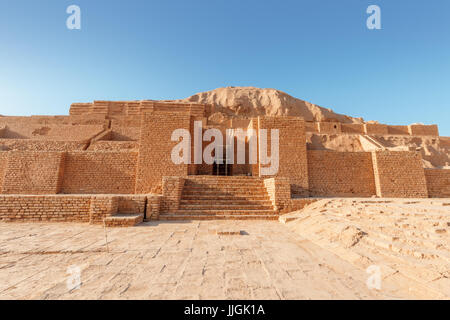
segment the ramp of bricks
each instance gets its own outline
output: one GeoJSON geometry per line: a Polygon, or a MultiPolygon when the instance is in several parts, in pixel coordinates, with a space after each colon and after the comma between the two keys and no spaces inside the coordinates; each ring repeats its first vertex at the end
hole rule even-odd
{"type": "Polygon", "coordinates": [[[238,220],[276,220],[279,216],[274,210],[272,203],[267,193],[264,183],[261,179],[250,177],[202,176],[187,177],[182,193],[179,208],[176,212],[161,215],[160,218],[164,220],[211,220],[215,219],[238,220]]]}

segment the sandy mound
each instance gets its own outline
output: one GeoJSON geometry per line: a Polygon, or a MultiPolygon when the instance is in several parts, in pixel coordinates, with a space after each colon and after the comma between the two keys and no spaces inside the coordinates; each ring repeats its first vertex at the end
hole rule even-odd
{"type": "Polygon", "coordinates": [[[417,294],[417,298],[450,299],[450,252],[448,244],[450,239],[450,201],[443,199],[337,199],[324,199],[307,206],[302,210],[282,216],[279,221],[288,222],[287,226],[303,238],[310,240],[318,245],[331,251],[343,259],[364,270],[373,266],[381,268],[382,286],[387,287],[389,279],[404,285],[406,291],[417,294]]]}
{"type": "Polygon", "coordinates": [[[331,109],[327,109],[316,105],[293,97],[281,91],[273,89],[261,89],[253,87],[226,87],[196,94],[186,99],[176,100],[176,102],[201,103],[215,105],[215,112],[221,112],[228,116],[251,117],[266,115],[271,116],[297,116],[302,117],[307,121],[337,121],[345,123],[362,123],[363,120],[335,113],[331,109]]]}

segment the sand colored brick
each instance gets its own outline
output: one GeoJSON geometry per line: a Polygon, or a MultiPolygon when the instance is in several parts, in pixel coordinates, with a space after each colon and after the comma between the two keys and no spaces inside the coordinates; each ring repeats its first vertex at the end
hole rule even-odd
{"type": "Polygon", "coordinates": [[[312,196],[362,196],[369,197],[376,194],[374,177],[371,154],[364,152],[342,152],[315,150],[308,150],[309,191],[312,196]]]}
{"type": "MultiPolygon", "coordinates": [[[[308,185],[308,174],[306,148],[306,142],[304,121],[294,117],[260,117],[258,120],[258,129],[275,129],[279,130],[279,169],[276,176],[281,177],[286,177],[290,179],[291,189],[294,194],[303,195],[307,195],[308,185]]],[[[267,146],[268,152],[270,152],[271,140],[271,135],[269,130],[267,136],[267,146]]]]}
{"type": "Polygon", "coordinates": [[[137,160],[138,154],[135,152],[70,152],[66,154],[64,170],[64,176],[61,188],[61,193],[74,194],[99,194],[103,193],[108,194],[122,194],[120,193],[130,194],[134,193],[135,188],[137,160]]]}
{"type": "Polygon", "coordinates": [[[65,153],[59,152],[26,152],[16,151],[8,153],[8,157],[3,180],[2,193],[7,194],[57,194],[60,190],[62,177],[64,173],[64,169],[65,153]]]}
{"type": "Polygon", "coordinates": [[[182,176],[187,175],[187,164],[173,164],[171,157],[171,153],[173,148],[179,141],[171,141],[171,136],[174,131],[178,129],[185,129],[189,130],[191,126],[190,115],[186,113],[180,113],[154,112],[142,115],[142,122],[136,184],[136,193],[148,193],[161,182],[162,176],[182,176]]]}
{"type": "Polygon", "coordinates": [[[425,174],[427,185],[428,193],[430,197],[435,198],[450,198],[450,169],[425,169],[425,174]]]}
{"type": "MultiPolygon", "coordinates": [[[[437,125],[393,126],[375,123],[364,123],[359,119],[319,112],[312,104],[305,107],[318,112],[317,118],[310,118],[306,112],[304,118],[283,113],[283,116],[268,116],[259,109],[241,118],[248,110],[236,106],[236,118],[214,105],[192,101],[110,101],[98,100],[91,103],[76,103],[71,106],[69,116],[0,117],[0,193],[13,196],[0,203],[10,212],[8,201],[27,207],[32,195],[43,195],[30,207],[39,208],[35,217],[31,211],[8,218],[17,221],[32,219],[44,220],[105,222],[108,226],[131,226],[143,220],[218,219],[276,219],[279,214],[301,208],[315,197],[371,197],[375,195],[386,197],[448,197],[448,169],[423,169],[431,165],[437,168],[446,167],[446,156],[434,158],[426,153],[438,149],[441,153],[449,148],[448,138],[439,136],[437,125]],[[194,163],[194,121],[201,121],[204,133],[209,129],[219,129],[225,144],[228,129],[256,130],[257,162],[249,162],[250,142],[248,136],[244,142],[246,154],[244,164],[194,163]],[[174,164],[171,158],[173,147],[181,141],[172,141],[172,133],[182,128],[191,134],[190,163],[174,164]],[[264,171],[273,164],[262,164],[262,134],[260,130],[267,130],[268,157],[272,156],[271,130],[279,130],[278,156],[278,170],[268,176],[264,171]],[[68,199],[68,209],[60,217],[49,203],[53,201],[57,205],[68,199]],[[425,141],[429,144],[422,151],[424,158],[412,150],[418,150],[416,141],[425,141]]],[[[224,158],[237,160],[237,138],[234,139],[235,148],[225,148],[224,158]]],[[[201,141],[202,153],[211,141],[201,141]]]]}
{"type": "Polygon", "coordinates": [[[373,163],[376,189],[378,197],[421,198],[428,197],[427,187],[424,170],[422,166],[421,155],[417,152],[399,152],[384,151],[380,152],[372,152],[373,163]]]}
{"type": "Polygon", "coordinates": [[[410,136],[411,135],[418,136],[439,136],[438,126],[436,125],[409,125],[408,127],[410,136]]]}

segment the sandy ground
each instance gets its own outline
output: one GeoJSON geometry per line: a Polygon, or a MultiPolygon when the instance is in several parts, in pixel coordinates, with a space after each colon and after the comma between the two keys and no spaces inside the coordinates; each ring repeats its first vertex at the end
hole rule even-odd
{"type": "Polygon", "coordinates": [[[383,281],[381,288],[388,288],[389,280],[405,286],[403,291],[396,291],[396,295],[405,296],[411,294],[423,299],[450,299],[450,199],[324,199],[309,206],[301,211],[283,216],[280,220],[287,221],[288,228],[323,248],[331,251],[354,266],[362,269],[379,270],[383,281]]]}
{"type": "Polygon", "coordinates": [[[0,223],[0,299],[356,299],[445,298],[436,291],[420,290],[418,284],[395,270],[381,267],[381,287],[376,289],[368,279],[374,274],[367,273],[367,264],[355,263],[339,250],[321,243],[308,232],[305,238],[295,216],[291,214],[293,221],[287,224],[271,221],[221,221],[145,223],[135,228],[107,229],[108,253],[105,243],[104,227],[79,224],[58,224],[0,223]],[[232,235],[222,235],[218,232],[241,233],[232,235]],[[77,272],[81,283],[78,287],[77,272]]]}

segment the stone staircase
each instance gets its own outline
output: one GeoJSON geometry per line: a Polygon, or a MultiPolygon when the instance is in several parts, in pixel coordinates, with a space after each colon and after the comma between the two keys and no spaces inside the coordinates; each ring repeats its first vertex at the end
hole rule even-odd
{"type": "Polygon", "coordinates": [[[275,211],[266,190],[264,183],[261,179],[251,177],[229,176],[192,176],[187,178],[182,192],[179,209],[172,213],[159,215],[161,220],[211,220],[215,219],[230,220],[276,220],[279,216],[275,211]]]}

